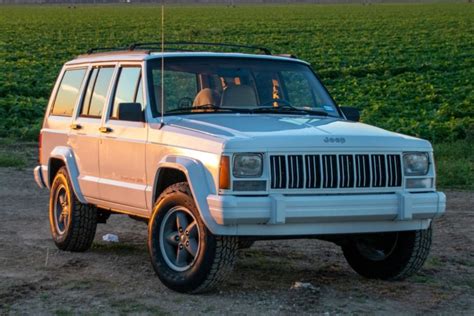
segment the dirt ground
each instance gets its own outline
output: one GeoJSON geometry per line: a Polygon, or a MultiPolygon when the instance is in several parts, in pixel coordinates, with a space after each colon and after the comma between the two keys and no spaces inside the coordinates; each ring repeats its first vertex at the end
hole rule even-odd
{"type": "Polygon", "coordinates": [[[172,292],[163,286],[152,270],[146,247],[146,225],[121,215],[113,216],[105,226],[100,224],[92,250],[84,253],[70,253],[57,250],[50,237],[47,211],[48,191],[36,188],[30,167],[23,170],[0,168],[0,304],[0,314],[134,314],[326,314],[395,314],[439,313],[444,314],[474,314],[474,192],[448,192],[448,214],[434,223],[434,243],[428,261],[419,273],[405,281],[395,282],[368,280],[357,275],[346,263],[339,248],[331,243],[314,240],[297,240],[258,242],[251,249],[241,251],[235,270],[227,282],[215,292],[204,295],[191,296],[172,292]],[[117,234],[121,241],[117,244],[105,244],[100,238],[107,233],[117,234]],[[295,281],[310,282],[314,289],[290,289],[295,281]]]}

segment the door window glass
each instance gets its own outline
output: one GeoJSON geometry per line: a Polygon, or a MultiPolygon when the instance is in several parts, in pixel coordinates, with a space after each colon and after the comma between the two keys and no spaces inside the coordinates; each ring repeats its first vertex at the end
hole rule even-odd
{"type": "Polygon", "coordinates": [[[144,109],[145,102],[143,96],[143,89],[142,84],[142,80],[141,77],[138,86],[136,95],[135,102],[143,104],[142,105],[142,109],[144,109]]]}
{"type": "Polygon", "coordinates": [[[94,117],[101,117],[105,104],[110,84],[111,79],[115,68],[109,67],[103,67],[105,68],[94,69],[94,70],[89,81],[88,88],[81,115],[85,116],[94,117]],[[94,73],[97,73],[96,78],[94,78],[94,73]]]}
{"type": "Polygon", "coordinates": [[[51,113],[54,115],[68,116],[72,116],[73,111],[79,95],[79,91],[83,80],[85,75],[86,69],[78,69],[74,70],[67,70],[63,77],[55,99],[51,113]]]}
{"type": "Polygon", "coordinates": [[[113,105],[111,112],[111,118],[118,119],[118,109],[120,103],[131,103],[135,102],[142,103],[141,100],[136,102],[137,88],[140,77],[141,69],[138,67],[125,67],[121,69],[121,70],[116,89],[113,105]]]}

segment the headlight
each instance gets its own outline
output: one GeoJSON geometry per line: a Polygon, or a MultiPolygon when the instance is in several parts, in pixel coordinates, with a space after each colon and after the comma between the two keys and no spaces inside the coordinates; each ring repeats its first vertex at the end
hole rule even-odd
{"type": "Polygon", "coordinates": [[[262,154],[256,153],[247,153],[245,154],[234,154],[233,172],[233,176],[241,178],[246,177],[259,177],[262,175],[263,165],[262,158],[262,154]]]}
{"type": "Polygon", "coordinates": [[[427,174],[429,169],[429,158],[427,153],[406,153],[403,155],[404,163],[404,172],[406,176],[418,176],[427,174]]]}

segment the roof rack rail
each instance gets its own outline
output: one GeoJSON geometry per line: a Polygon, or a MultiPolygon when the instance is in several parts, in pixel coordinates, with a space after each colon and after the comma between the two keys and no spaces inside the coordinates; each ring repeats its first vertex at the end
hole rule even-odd
{"type": "MultiPolygon", "coordinates": [[[[187,45],[206,46],[227,47],[242,48],[259,50],[260,51],[267,55],[272,55],[271,51],[267,48],[258,46],[221,43],[197,42],[191,42],[180,41],[176,42],[164,42],[164,46],[170,45],[174,46],[177,45],[181,45],[185,46],[187,45]]],[[[128,48],[129,50],[133,50],[137,48],[148,49],[161,47],[162,43],[160,42],[150,42],[148,43],[135,43],[131,44],[128,48]]]]}
{"type": "Polygon", "coordinates": [[[125,46],[123,47],[98,47],[92,48],[86,51],[87,54],[92,54],[97,52],[108,51],[116,51],[125,50],[129,50],[129,48],[125,46]]]}
{"type": "Polygon", "coordinates": [[[292,54],[278,54],[275,56],[290,58],[294,59],[298,59],[298,57],[296,55],[292,54]]]}

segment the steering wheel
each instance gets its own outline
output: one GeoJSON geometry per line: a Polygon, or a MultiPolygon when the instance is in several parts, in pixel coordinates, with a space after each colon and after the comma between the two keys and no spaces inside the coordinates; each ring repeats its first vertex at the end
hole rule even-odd
{"type": "Polygon", "coordinates": [[[194,100],[192,98],[188,97],[183,97],[178,100],[178,107],[179,109],[188,108],[192,107],[194,100]]]}

